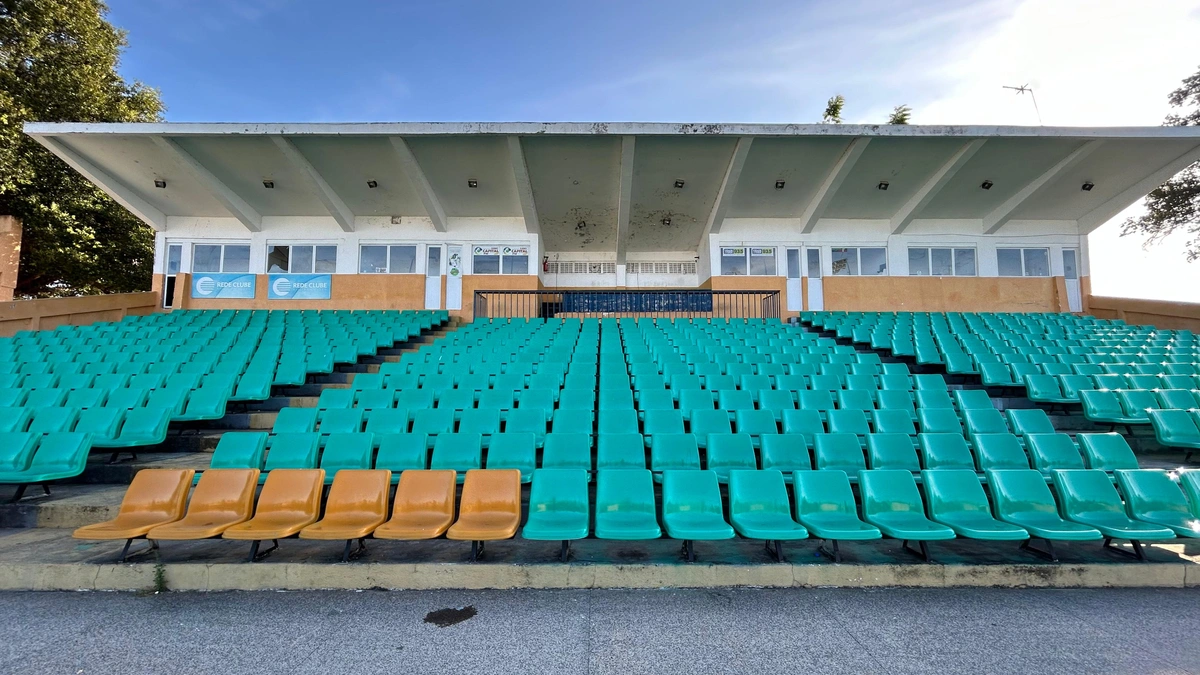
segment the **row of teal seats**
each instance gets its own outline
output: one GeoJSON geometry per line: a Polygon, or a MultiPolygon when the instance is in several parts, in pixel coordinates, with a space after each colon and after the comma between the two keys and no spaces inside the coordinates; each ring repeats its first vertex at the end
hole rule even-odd
{"type": "Polygon", "coordinates": [[[1076,375],[1027,375],[1022,382],[1031,401],[1058,405],[1081,404],[1080,392],[1087,390],[1147,390],[1157,392],[1181,390],[1191,392],[1194,397],[1200,389],[1200,376],[1180,375],[1146,376],[1115,376],[1111,377],[1076,375]]]}
{"type": "Polygon", "coordinates": [[[173,410],[165,407],[139,407],[130,409],[113,407],[98,407],[83,409],[69,407],[45,408],[16,407],[12,408],[0,408],[0,433],[26,433],[41,434],[74,432],[89,434],[95,447],[114,448],[125,448],[160,444],[165,441],[173,410]]]}
{"type": "Polygon", "coordinates": [[[1084,416],[1091,421],[1099,424],[1120,425],[1150,424],[1149,412],[1156,410],[1183,409],[1184,410],[1200,408],[1200,391],[1176,389],[1172,390],[1082,390],[1078,392],[1084,416]]]}
{"type": "Polygon", "coordinates": [[[0,390],[0,409],[25,410],[31,414],[66,415],[69,410],[79,411],[106,408],[117,410],[135,410],[144,408],[165,409],[172,420],[182,422],[220,419],[224,416],[233,392],[229,388],[220,386],[202,386],[195,389],[178,387],[162,388],[151,391],[143,388],[87,389],[68,391],[63,389],[11,390],[0,390]]]}
{"type": "Polygon", "coordinates": [[[15,484],[19,486],[10,502],[19,502],[29,485],[41,484],[46,495],[50,495],[49,482],[77,476],[84,472],[89,453],[93,446],[91,434],[86,432],[54,431],[44,433],[26,431],[22,432],[0,432],[0,484],[15,484]]]}
{"type": "Polygon", "coordinates": [[[1148,410],[1148,416],[1153,428],[1156,441],[1165,448],[1174,448],[1187,450],[1185,461],[1189,461],[1193,453],[1200,450],[1200,409],[1185,410],[1181,409],[1148,410]]]}

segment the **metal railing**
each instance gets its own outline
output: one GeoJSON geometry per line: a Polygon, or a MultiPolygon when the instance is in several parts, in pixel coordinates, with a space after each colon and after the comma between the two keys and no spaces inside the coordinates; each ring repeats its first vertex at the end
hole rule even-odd
{"type": "Polygon", "coordinates": [[[730,290],[577,290],[555,291],[503,290],[475,290],[474,313],[475,318],[518,317],[535,318],[574,317],[761,318],[780,318],[780,295],[777,291],[730,290]]]}

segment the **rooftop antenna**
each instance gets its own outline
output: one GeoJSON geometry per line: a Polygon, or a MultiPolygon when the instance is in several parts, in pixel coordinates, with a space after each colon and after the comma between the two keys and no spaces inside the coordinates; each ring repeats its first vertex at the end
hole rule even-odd
{"type": "Polygon", "coordinates": [[[1002,88],[1014,90],[1017,95],[1022,95],[1026,93],[1030,95],[1039,121],[1039,125],[1043,124],[1040,114],[1040,110],[1036,101],[1036,97],[1032,88],[1027,84],[1019,86],[1014,86],[1002,85],[1002,88]]]}

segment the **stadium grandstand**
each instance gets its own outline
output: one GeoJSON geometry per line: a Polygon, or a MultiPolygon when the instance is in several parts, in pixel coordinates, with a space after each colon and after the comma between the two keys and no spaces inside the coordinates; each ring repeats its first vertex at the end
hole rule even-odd
{"type": "Polygon", "coordinates": [[[1188,469],[1200,435],[1200,311],[1148,303],[1117,304],[1090,294],[1087,235],[1200,157],[1200,129],[686,124],[35,124],[25,132],[155,229],[154,295],[126,308],[112,298],[69,299],[73,309],[0,320],[0,481],[9,487],[0,526],[59,529],[56,538],[29,541],[65,562],[267,562],[395,561],[624,564],[633,561],[819,565],[942,561],[1012,565],[1138,561],[1145,568],[1187,560],[1187,539],[1200,537],[1200,473],[1188,469]]]}

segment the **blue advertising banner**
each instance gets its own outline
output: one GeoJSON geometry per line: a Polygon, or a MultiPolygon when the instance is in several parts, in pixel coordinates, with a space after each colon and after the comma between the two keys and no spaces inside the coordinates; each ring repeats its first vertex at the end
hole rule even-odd
{"type": "Polygon", "coordinates": [[[270,274],[269,278],[268,291],[268,299],[278,300],[331,299],[331,274],[270,274]]]}
{"type": "Polygon", "coordinates": [[[214,273],[194,273],[191,279],[191,297],[195,299],[251,299],[255,297],[255,275],[251,274],[232,273],[228,274],[214,273]]]}

